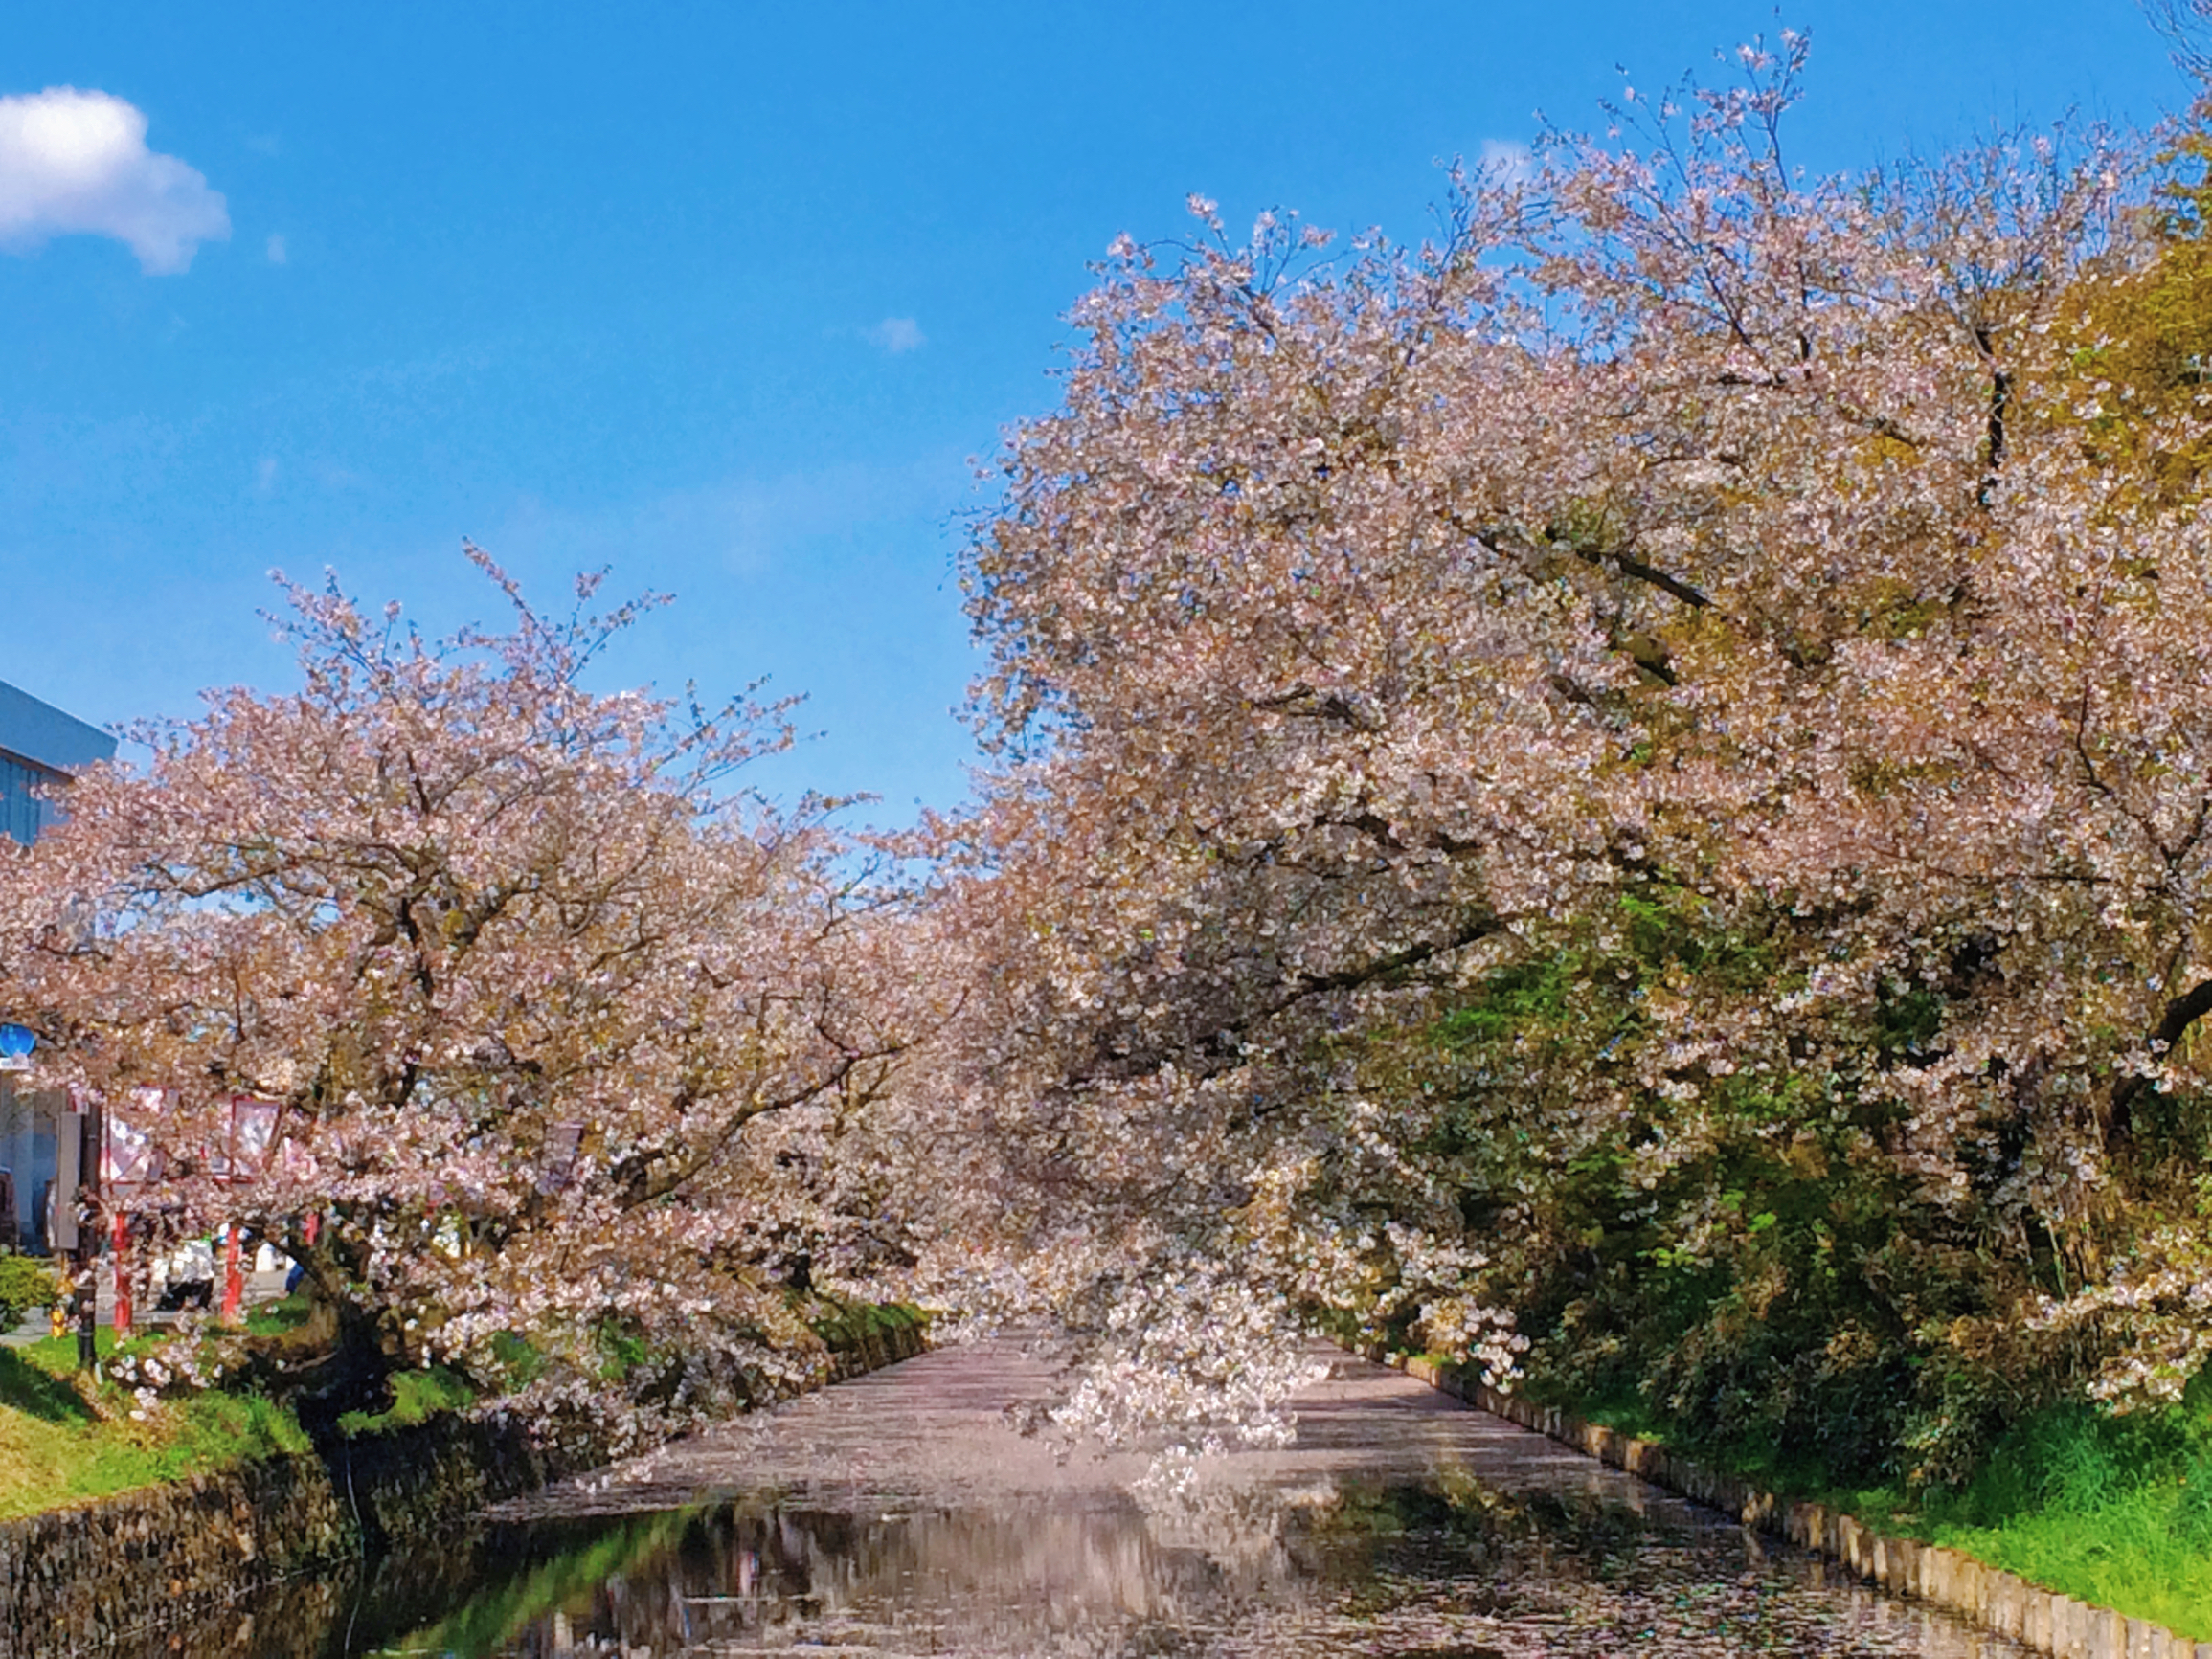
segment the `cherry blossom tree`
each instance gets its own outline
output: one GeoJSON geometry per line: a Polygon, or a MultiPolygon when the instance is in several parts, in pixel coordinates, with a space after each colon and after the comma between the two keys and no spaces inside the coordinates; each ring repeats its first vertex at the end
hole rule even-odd
{"type": "Polygon", "coordinates": [[[301,1262],[318,1318],[260,1363],[328,1410],[357,1402],[393,1365],[440,1357],[481,1360],[499,1333],[524,1333],[557,1363],[545,1388],[587,1385],[609,1330],[688,1358],[666,1391],[728,1392],[744,1369],[804,1370],[809,1338],[786,1292],[820,1197],[804,1190],[792,1118],[822,1128],[878,1090],[910,1039],[877,982],[886,966],[863,886],[819,798],[781,811],[741,785],[748,763],[791,742],[787,704],[742,699],[719,709],[585,685],[597,652],[642,606],[594,612],[598,578],[579,580],[574,616],[549,618],[473,548],[468,554],[512,603],[512,629],[434,642],[328,589],[282,584],[303,677],[297,693],[214,692],[199,719],[138,730],[147,763],[97,769],[74,783],[67,820],[31,848],[10,849],[0,889],[1,1002],[40,1035],[43,1080],[95,1092],[149,1140],[159,1177],[117,1200],[175,1226],[238,1221],[301,1262]],[[242,1170],[231,1129],[240,1098],[280,1108],[276,1145],[242,1170]]]}
{"type": "Polygon", "coordinates": [[[1532,178],[1456,174],[1436,239],[1407,249],[1368,236],[1339,257],[1292,218],[1265,214],[1240,246],[1202,200],[1190,247],[1117,246],[1080,308],[1059,409],[1016,430],[1002,458],[1004,499],[968,558],[969,613],[993,660],[975,715],[998,761],[955,884],[977,925],[986,1008],[961,1056],[993,1190],[1062,1308],[1217,1306],[1224,1333],[1331,1305],[1422,1311],[1421,1339],[1504,1352],[1497,1238],[1543,1231],[1543,1199],[1581,1158],[1614,1158],[1634,1197],[1669,1192],[1663,1248],[1707,1259],[1748,1230],[1712,1183],[1667,1182],[1734,1148],[1889,1181],[1957,1248],[1998,1260],[1962,1332],[2096,1321],[2113,1396],[2177,1389],[2205,1351],[2174,1297],[2205,1146],[2188,1102],[2204,1093],[2192,1032],[2212,1004],[2206,899],[2205,536],[2185,459],[2203,437],[2202,400],[2183,382],[2116,377],[2128,347],[2106,325],[2197,233],[2152,211],[2144,151],[2104,133],[2027,135],[1854,178],[1805,179],[1784,149],[1805,41],[1746,49],[1735,86],[1624,96],[1600,138],[1551,133],[1532,178]],[[1595,1014],[1632,978],[1633,1017],[1562,1028],[1477,1135],[1415,1067],[1386,1088],[1366,1060],[1514,975],[1543,970],[1595,1014]],[[1673,944],[1638,954],[1623,943],[1636,910],[1667,916],[1673,944]]]}

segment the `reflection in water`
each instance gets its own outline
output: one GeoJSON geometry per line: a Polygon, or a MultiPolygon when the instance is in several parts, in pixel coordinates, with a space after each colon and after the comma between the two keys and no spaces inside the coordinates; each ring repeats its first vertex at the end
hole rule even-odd
{"type": "Polygon", "coordinates": [[[1203,1656],[1208,1659],[1521,1659],[1524,1656],[1909,1655],[1940,1659],[2023,1651],[1922,1608],[1823,1579],[1817,1560],[1766,1547],[1731,1523],[1376,1367],[1346,1360],[1301,1398],[1298,1446],[1207,1461],[1189,1487],[1146,1481],[1147,1460],[1056,1449],[1010,1431],[1004,1407],[1050,1377],[1014,1345],[942,1350],[670,1448],[615,1479],[559,1488],[508,1509],[433,1553],[388,1560],[365,1576],[299,1583],[120,1652],[123,1659],[363,1659],[370,1654],[425,1659],[708,1659],[742,1655],[1203,1656]]]}
{"type": "Polygon", "coordinates": [[[315,1647],[264,1647],[267,1655],[624,1656],[815,1654],[1136,1655],[1395,1655],[1402,1659],[1464,1659],[1523,1654],[1999,1654],[2017,1649],[1852,1587],[1821,1584],[1817,1564],[1797,1556],[1771,1559],[1747,1534],[1683,1511],[1650,1515],[1592,1494],[1512,1493],[1449,1474],[1428,1485],[1202,1489],[1183,1500],[1105,1495],[973,1509],[835,1510],[760,1499],[669,1514],[488,1528],[470,1550],[387,1565],[371,1621],[356,1609],[350,1634],[332,1627],[315,1647]],[[477,1582],[464,1596],[451,1590],[457,1564],[477,1582]]]}
{"type": "Polygon", "coordinates": [[[579,1592],[562,1597],[550,1578],[538,1605],[522,1596],[510,1603],[505,1629],[493,1630],[475,1607],[394,1644],[402,1650],[533,1656],[560,1652],[774,1652],[843,1648],[890,1653],[1172,1651],[1157,1643],[1130,1647],[1124,1638],[1183,1627],[1221,1588],[1202,1556],[1159,1546],[1134,1507],[1056,1509],[1041,1506],[1000,1513],[955,1511],[858,1515],[796,1507],[718,1510],[690,1514],[681,1536],[579,1592]]]}

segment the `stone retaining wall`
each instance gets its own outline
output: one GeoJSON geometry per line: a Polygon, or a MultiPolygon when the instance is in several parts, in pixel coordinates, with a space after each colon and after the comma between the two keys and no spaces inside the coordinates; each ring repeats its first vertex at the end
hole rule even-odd
{"type": "MultiPolygon", "coordinates": [[[[486,1506],[607,1461],[606,1448],[584,1442],[549,1455],[511,1421],[451,1417],[412,1428],[343,1443],[327,1458],[314,1454],[254,1463],[0,1524],[0,1659],[50,1659],[168,1646],[151,1633],[205,1620],[228,1603],[280,1579],[319,1572],[395,1547],[422,1542],[486,1506]]],[[[927,1338],[918,1326],[871,1333],[833,1360],[838,1379],[920,1354],[927,1338]]]]}
{"type": "Polygon", "coordinates": [[[1953,1550],[1879,1534],[1845,1513],[1823,1505],[1787,1501],[1736,1477],[1711,1471],[1664,1447],[1477,1382],[1426,1359],[1370,1351],[1367,1356],[1402,1369],[1418,1380],[1678,1493],[1740,1517],[1743,1523],[1827,1556],[1860,1577],[1893,1593],[1924,1600],[2058,1659],[2212,1659],[2212,1642],[2199,1642],[2155,1625],[2056,1594],[1953,1550]]]}

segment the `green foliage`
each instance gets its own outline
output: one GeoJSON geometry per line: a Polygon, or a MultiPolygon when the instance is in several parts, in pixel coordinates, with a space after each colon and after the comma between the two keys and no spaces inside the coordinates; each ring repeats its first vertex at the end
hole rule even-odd
{"type": "Polygon", "coordinates": [[[43,1344],[0,1349],[0,1410],[50,1423],[79,1424],[95,1420],[97,1413],[70,1372],[44,1362],[45,1356],[34,1354],[34,1348],[49,1346],[43,1344]]]}
{"type": "Polygon", "coordinates": [[[194,1468],[224,1467],[254,1459],[304,1453],[311,1449],[311,1442],[291,1412],[261,1395],[211,1391],[185,1398],[174,1405],[184,1419],[184,1430],[160,1478],[174,1478],[194,1468]]]}
{"type": "Polygon", "coordinates": [[[601,1359],[601,1374],[609,1380],[623,1380],[633,1373],[654,1362],[659,1356],[653,1345],[633,1328],[621,1322],[610,1319],[601,1322],[597,1334],[597,1344],[601,1359]]]}
{"type": "MultiPolygon", "coordinates": [[[[256,1460],[309,1452],[312,1444],[291,1409],[257,1392],[216,1389],[170,1395],[149,1408],[121,1385],[77,1371],[74,1334],[0,1350],[0,1516],[24,1513],[256,1460]]],[[[348,1413],[339,1424],[348,1435],[384,1434],[470,1407],[482,1391],[455,1371],[436,1367],[395,1375],[393,1406],[379,1414],[348,1413]]],[[[177,1339],[165,1333],[143,1334],[119,1346],[111,1328],[98,1332],[97,1352],[104,1363],[122,1355],[151,1355],[177,1339]]],[[[264,1315],[267,1329],[282,1329],[297,1320],[281,1305],[264,1315]]]]}
{"type": "Polygon", "coordinates": [[[1670,1054],[1666,1001],[1769,998],[1827,959],[1823,921],[1779,903],[1727,910],[1699,895],[1656,883],[1629,890],[1597,925],[1565,926],[1553,945],[1495,972],[1432,1027],[1428,1052],[1398,1045],[1396,1087],[1425,1089],[1442,1100],[1428,1152],[1457,1173],[1462,1217],[1494,1252],[1483,1296],[1515,1309],[1530,1347],[1525,1386],[1581,1403],[1598,1401],[1772,1478],[1923,1487],[1964,1479],[2008,1417],[2052,1394],[2054,1379],[2005,1316],[2040,1259],[2005,1255],[1925,1194],[1886,1153],[1899,1112],[1885,1080],[1940,1048],[1950,1000],[1939,985],[1887,979],[1855,1018],[1828,1014],[1751,1064],[1680,1070],[1670,1054]],[[1577,1091],[1617,1088],[1622,1106],[1586,1113],[1577,1091]]]}
{"type": "Polygon", "coordinates": [[[15,1253],[0,1254],[0,1330],[11,1329],[29,1312],[51,1306],[58,1294],[57,1283],[52,1271],[40,1260],[15,1253]]]}
{"type": "MultiPolygon", "coordinates": [[[[14,1352],[38,1368],[56,1378],[68,1378],[75,1372],[77,1364],[77,1335],[72,1331],[60,1336],[41,1338],[17,1348],[14,1352]]],[[[96,1331],[95,1356],[102,1359],[116,1352],[119,1346],[112,1327],[102,1326],[96,1331]]]]}
{"type": "MultiPolygon", "coordinates": [[[[1695,897],[1651,888],[1632,893],[1601,927],[1563,928],[1550,948],[1493,973],[1430,1028],[1428,1049],[1398,1042],[1386,1055],[1396,1085],[1441,1100],[1432,1149],[1456,1155],[1463,1214],[1496,1245],[1488,1294],[1516,1308],[1530,1338],[1523,1391],[1793,1493],[1833,1500],[1871,1522],[1949,1545],[2082,1599],[2212,1639],[2212,1382],[2201,1378],[2181,1408],[2121,1416],[2079,1399],[2080,1356],[2025,1329],[2017,1312],[2064,1270],[2053,1240],[2038,1231],[2000,1239],[1975,1230],[1972,1206],[1938,1204],[1890,1156],[1900,1117],[1891,1083],[1943,1051],[1956,1009],[1975,993],[1984,952],[1972,936],[1930,951],[1929,973],[1884,976],[1855,1014],[1828,1014],[1789,1034],[1787,1064],[1697,1075],[1688,1102],[1651,1087],[1664,996],[1719,999],[1783,981],[1823,959],[1819,921],[1774,908],[1724,913],[1695,897]],[[1596,1129],[1576,1139],[1574,1101],[1550,1075],[1562,1061],[1579,1062],[1578,1087],[1617,1081],[1632,1110],[1587,1115],[1596,1129]]],[[[2142,1097],[2136,1192],[2162,1178],[2185,1213],[2212,1143],[2212,1101],[2182,1089],[2142,1097]]],[[[2000,1178],[2009,1152],[1999,1128],[1980,1155],[1986,1179],[2000,1178]]]]}
{"type": "Polygon", "coordinates": [[[2083,283],[2074,297],[2077,345],[2070,363],[2079,380],[2060,406],[2080,427],[2085,449],[2131,477],[2131,488],[2149,501],[2169,504],[2200,498],[2211,455],[2201,433],[2186,430],[2178,443],[2170,415],[2194,405],[2212,365],[2212,101],[2200,100],[2191,123],[2179,132],[2164,158],[2168,169],[2151,215],[2158,245],[2155,259],[2142,272],[2118,272],[2083,283]]]}
{"type": "Polygon", "coordinates": [[[538,1379],[547,1370],[547,1359],[538,1348],[524,1337],[512,1332],[498,1332],[490,1338],[491,1373],[487,1380],[507,1389],[520,1389],[538,1379]]]}
{"type": "MultiPolygon", "coordinates": [[[[234,1465],[247,1460],[307,1452],[312,1445],[292,1411],[258,1393],[214,1390],[171,1395],[150,1408],[114,1381],[78,1373],[75,1335],[0,1349],[0,1519],[234,1465]]],[[[549,1361],[536,1345],[518,1334],[493,1339],[494,1365],[475,1378],[443,1366],[403,1370],[392,1376],[393,1404],[380,1414],[347,1413],[338,1424],[349,1437],[391,1433],[474,1406],[486,1393],[520,1387],[545,1372],[549,1361]]],[[[666,1354],[627,1328],[609,1322],[598,1331],[597,1350],[607,1376],[642,1391],[672,1389],[683,1376],[683,1356],[666,1354]]],[[[815,1299],[817,1332],[834,1351],[863,1347],[869,1340],[927,1324],[920,1309],[815,1299]]],[[[305,1299],[288,1299],[252,1311],[249,1332],[268,1336],[297,1328],[307,1314],[305,1299]]],[[[177,1339],[166,1332],[144,1333],[119,1347],[111,1327],[99,1330],[96,1352],[104,1363],[121,1355],[149,1356],[177,1339]]]]}
{"type": "Polygon", "coordinates": [[[851,1303],[818,1293],[815,1300],[830,1312],[809,1322],[814,1332],[833,1353],[844,1353],[863,1348],[871,1337],[884,1337],[927,1326],[928,1316],[922,1310],[904,1304],[851,1303]]]}
{"type": "Polygon", "coordinates": [[[462,1374],[440,1365],[398,1372],[391,1379],[395,1403],[381,1413],[350,1412],[339,1416],[339,1428],[350,1437],[386,1433],[419,1424],[440,1415],[465,1410],[481,1398],[478,1389],[462,1374]]]}

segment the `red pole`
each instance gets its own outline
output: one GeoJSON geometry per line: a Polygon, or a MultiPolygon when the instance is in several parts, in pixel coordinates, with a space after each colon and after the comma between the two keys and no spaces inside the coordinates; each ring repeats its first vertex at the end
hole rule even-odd
{"type": "Polygon", "coordinates": [[[115,1299],[113,1320],[116,1341],[120,1344],[128,1338],[131,1329],[132,1308],[128,1263],[126,1254],[129,1223],[127,1216],[119,1210],[113,1217],[112,1233],[115,1299]]]}
{"type": "Polygon", "coordinates": [[[235,1222],[226,1227],[225,1261],[225,1279],[221,1311],[221,1321],[229,1327],[238,1324],[242,1306],[243,1281],[240,1265],[240,1228],[235,1222]]]}

